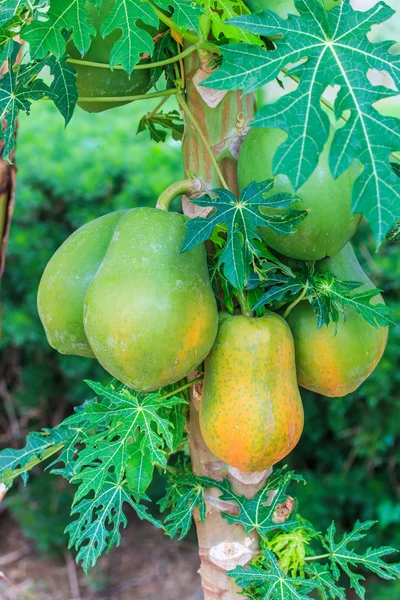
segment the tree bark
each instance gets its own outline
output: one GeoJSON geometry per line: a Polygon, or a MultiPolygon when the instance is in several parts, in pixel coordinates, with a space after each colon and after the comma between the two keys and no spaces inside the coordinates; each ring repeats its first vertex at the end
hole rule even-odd
{"type": "MultiPolygon", "coordinates": [[[[16,181],[16,170],[14,162],[14,152],[11,153],[10,162],[6,162],[3,158],[4,142],[0,140],[0,280],[3,274],[5,266],[5,260],[6,248],[14,205],[16,181]]],[[[0,67],[0,76],[5,73],[8,67],[7,62],[0,67]]],[[[1,337],[1,310],[0,308],[0,339],[1,337]]],[[[4,129],[5,124],[3,121],[1,124],[4,129]]]]}
{"type": "Polygon", "coordinates": [[[14,204],[16,179],[16,170],[14,162],[14,152],[10,158],[12,164],[9,163],[3,160],[2,155],[4,144],[1,140],[0,145],[0,277],[2,276],[5,266],[5,258],[6,248],[10,227],[14,204]]]}
{"type": "MultiPolygon", "coordinates": [[[[232,192],[237,193],[237,178],[236,171],[238,152],[247,130],[247,125],[253,114],[254,99],[252,95],[244,96],[239,92],[227,93],[200,87],[200,83],[210,74],[207,56],[201,57],[194,53],[185,60],[186,103],[203,133],[232,192]]],[[[207,512],[205,524],[201,522],[197,510],[195,516],[201,565],[200,573],[205,600],[243,600],[240,590],[226,573],[238,565],[244,565],[258,553],[258,538],[254,532],[248,537],[241,525],[229,525],[220,512],[237,513],[237,505],[219,500],[219,492],[216,488],[207,490],[206,496],[207,512]]],[[[227,465],[215,457],[207,448],[201,434],[199,422],[199,405],[201,400],[202,381],[192,388],[188,432],[194,474],[220,480],[228,476],[236,493],[252,498],[263,485],[270,472],[245,474],[227,465]]],[[[183,146],[183,157],[186,176],[194,176],[202,182],[202,190],[197,195],[222,186],[202,138],[184,113],[185,127],[183,146]]],[[[184,213],[191,217],[204,216],[204,210],[191,203],[188,198],[183,198],[184,213]]]]}

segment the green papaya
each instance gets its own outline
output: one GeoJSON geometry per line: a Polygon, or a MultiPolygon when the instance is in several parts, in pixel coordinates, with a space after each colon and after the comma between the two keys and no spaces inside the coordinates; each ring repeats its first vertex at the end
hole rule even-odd
{"type": "Polygon", "coordinates": [[[93,220],[76,231],[64,242],[48,263],[41,279],[38,291],[38,312],[46,333],[49,344],[63,354],[94,357],[84,330],[83,319],[83,309],[86,292],[102,261],[106,252],[117,223],[125,211],[118,211],[93,220]]]}
{"type": "Polygon", "coordinates": [[[212,350],[205,362],[203,395],[200,406],[200,426],[206,444],[219,459],[245,472],[263,471],[285,457],[296,445],[302,433],[304,418],[303,409],[296,378],[293,338],[287,323],[278,314],[267,311],[262,318],[250,318],[243,316],[232,316],[226,313],[220,313],[218,334],[212,350]]]}
{"type": "MultiPolygon", "coordinates": [[[[130,101],[102,102],[96,101],[96,98],[107,97],[118,97],[138,95],[147,93],[151,86],[150,69],[136,70],[130,75],[124,71],[74,64],[74,67],[77,71],[77,89],[80,97],[93,98],[93,101],[77,102],[80,107],[89,112],[101,112],[108,109],[124,105],[130,101]]],[[[100,34],[101,25],[114,6],[116,0],[103,0],[100,10],[88,1],[85,5],[89,16],[90,22],[96,30],[96,34],[87,53],[82,57],[72,41],[67,45],[67,51],[72,58],[91,62],[109,64],[110,53],[114,45],[121,36],[121,31],[117,29],[104,38],[100,34]]]]}
{"type": "MultiPolygon", "coordinates": [[[[268,245],[285,256],[303,260],[317,260],[336,255],[351,237],[359,226],[362,216],[351,212],[351,198],[353,185],[360,172],[360,166],[355,161],[339,178],[333,179],[328,162],[329,153],[334,133],[334,125],[332,124],[329,138],[320,156],[314,172],[296,193],[303,201],[294,204],[294,208],[309,209],[309,213],[292,236],[283,236],[266,227],[260,227],[260,235],[268,245]]],[[[278,148],[288,136],[283,130],[267,128],[251,128],[244,141],[239,153],[238,170],[239,187],[241,190],[254,180],[260,182],[273,177],[273,159],[278,148]]],[[[266,197],[279,193],[295,193],[290,181],[286,175],[278,174],[275,178],[275,185],[266,197]]],[[[263,214],[276,214],[276,211],[261,208],[263,214]]]]}
{"type": "Polygon", "coordinates": [[[217,331],[217,311],[216,302],[209,278],[204,244],[184,253],[180,252],[185,233],[186,216],[151,208],[135,208],[102,217],[83,227],[72,235],[54,255],[46,268],[39,286],[38,309],[50,344],[61,352],[95,357],[109,373],[135,390],[150,391],[170,384],[184,377],[201,363],[212,347],[217,331]]]}
{"type": "MultiPolygon", "coordinates": [[[[345,309],[345,321],[341,320],[336,326],[332,323],[317,330],[315,313],[308,302],[304,301],[294,307],[288,316],[287,321],[293,333],[296,353],[296,365],[298,382],[301,386],[326,396],[333,397],[344,396],[356,390],[372,372],[379,362],[386,346],[388,334],[388,327],[374,327],[366,322],[351,306],[345,309]]],[[[349,242],[338,255],[316,264],[316,271],[329,271],[343,281],[358,281],[365,284],[356,291],[375,287],[362,269],[349,242]]],[[[382,296],[378,295],[371,300],[372,304],[384,303],[382,296]]]]}

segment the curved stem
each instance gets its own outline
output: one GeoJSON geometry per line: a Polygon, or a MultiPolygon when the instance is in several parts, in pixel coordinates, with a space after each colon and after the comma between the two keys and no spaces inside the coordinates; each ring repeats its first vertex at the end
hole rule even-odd
{"type": "Polygon", "coordinates": [[[196,191],[196,187],[193,179],[187,179],[176,182],[167,188],[159,197],[156,206],[156,208],[166,211],[168,211],[170,205],[175,198],[183,194],[191,194],[196,191]]]}
{"type": "Polygon", "coordinates": [[[149,119],[150,118],[156,114],[161,108],[168,99],[168,96],[165,96],[157,105],[148,115],[149,119]]]}
{"type": "Polygon", "coordinates": [[[182,95],[178,95],[177,100],[188,119],[190,121],[197,132],[206,150],[209,155],[215,169],[222,184],[225,189],[229,190],[229,188],[222,173],[217,161],[207,140],[204,134],[196,120],[192,114],[182,95]]]}
{"type": "Polygon", "coordinates": [[[180,35],[185,39],[195,44],[199,44],[203,49],[207,50],[212,53],[220,55],[221,51],[217,45],[211,42],[206,41],[201,38],[197,35],[189,31],[184,31],[171,19],[161,11],[150,0],[149,4],[150,3],[158,17],[160,21],[161,21],[168,26],[168,28],[174,31],[180,35]]]}
{"type": "Polygon", "coordinates": [[[78,100],[79,103],[86,102],[100,102],[104,103],[113,102],[128,102],[136,100],[141,100],[154,98],[175,95],[179,94],[181,90],[175,89],[164,90],[164,91],[133,96],[126,96],[104,97],[79,97],[78,100]]]}
{"type": "MultiPolygon", "coordinates": [[[[134,71],[149,69],[163,66],[177,62],[188,56],[197,49],[197,45],[195,44],[178,54],[168,59],[163,60],[154,62],[138,64],[134,67],[134,71]]],[[[74,59],[70,58],[66,61],[70,64],[74,65],[74,64],[82,66],[100,68],[104,69],[113,70],[126,71],[121,65],[117,65],[112,68],[109,64],[83,60],[84,59],[74,59]]]]}
{"type": "Polygon", "coordinates": [[[287,319],[287,317],[295,306],[301,301],[305,298],[307,292],[308,286],[308,282],[307,282],[304,287],[303,291],[302,292],[296,300],[289,305],[283,314],[283,318],[287,319]]]}
{"type": "Polygon", "coordinates": [[[201,375],[183,385],[178,388],[167,394],[162,396],[159,400],[160,401],[168,398],[190,387],[203,380],[204,375],[201,375]]]}

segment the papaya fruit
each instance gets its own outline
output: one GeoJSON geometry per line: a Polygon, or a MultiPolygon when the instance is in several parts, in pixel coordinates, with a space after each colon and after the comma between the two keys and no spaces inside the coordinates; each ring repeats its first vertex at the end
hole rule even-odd
{"type": "MultiPolygon", "coordinates": [[[[73,65],[77,72],[77,89],[80,97],[93,98],[93,101],[78,102],[79,106],[86,111],[96,113],[128,103],[130,101],[103,102],[95,101],[100,97],[118,97],[138,95],[147,93],[151,86],[150,69],[136,70],[130,75],[122,70],[114,70],[77,64],[73,65]]],[[[116,0],[103,0],[100,10],[88,1],[85,5],[89,16],[90,22],[96,30],[96,34],[93,38],[91,45],[86,54],[82,56],[71,40],[66,48],[71,58],[100,63],[109,64],[110,53],[114,45],[121,36],[121,31],[117,29],[104,38],[100,34],[101,25],[114,6],[116,0]]]]}
{"type": "Polygon", "coordinates": [[[303,409],[296,377],[293,338],[290,329],[284,319],[275,313],[268,311],[262,318],[251,318],[220,313],[218,334],[211,352],[205,360],[204,385],[202,400],[200,406],[200,426],[205,442],[211,451],[222,461],[245,472],[263,471],[285,457],[296,445],[301,435],[304,421],[303,409]]]}
{"type": "MultiPolygon", "coordinates": [[[[388,327],[375,328],[364,320],[352,307],[345,307],[345,322],[341,319],[337,325],[332,323],[317,330],[315,313],[308,302],[302,301],[288,314],[287,321],[292,331],[295,344],[298,385],[328,397],[342,397],[356,390],[372,372],[380,361],[386,345],[388,336],[388,327]]],[[[338,255],[316,264],[316,271],[329,271],[343,281],[359,281],[364,285],[356,290],[371,289],[375,287],[361,267],[349,242],[338,255]]],[[[380,294],[371,299],[372,305],[385,302],[380,294]]]]}
{"type": "MultiPolygon", "coordinates": [[[[304,260],[317,260],[336,255],[351,237],[359,226],[362,216],[351,212],[351,199],[353,183],[361,172],[357,162],[353,163],[336,181],[331,174],[328,162],[329,153],[334,133],[334,125],[332,124],[329,138],[319,158],[318,164],[312,174],[296,193],[303,201],[294,204],[294,208],[311,210],[292,236],[283,236],[265,227],[260,227],[260,236],[272,248],[288,257],[304,260]]],[[[239,153],[238,168],[239,189],[243,190],[252,181],[262,181],[273,178],[273,159],[278,148],[288,136],[283,130],[271,128],[251,128],[244,141],[239,153]]],[[[267,197],[280,193],[295,193],[289,178],[283,174],[278,174],[275,178],[275,184],[271,191],[267,193],[267,197]]],[[[277,212],[263,208],[259,209],[265,214],[275,214],[277,212]]]]}
{"type": "Polygon", "coordinates": [[[89,223],[73,234],[54,255],[45,270],[39,286],[38,309],[50,344],[60,352],[94,356],[109,373],[136,391],[149,391],[163,387],[184,377],[201,363],[212,347],[217,331],[218,320],[216,302],[209,278],[204,244],[184,253],[180,252],[185,233],[185,222],[187,218],[180,214],[147,207],[113,213],[89,223]]]}
{"type": "Polygon", "coordinates": [[[84,300],[89,285],[96,273],[104,257],[111,239],[115,226],[125,211],[118,211],[103,216],[88,223],[73,233],[61,246],[48,263],[41,279],[38,291],[38,312],[46,333],[49,344],[62,354],[94,357],[84,330],[83,319],[84,300]]]}

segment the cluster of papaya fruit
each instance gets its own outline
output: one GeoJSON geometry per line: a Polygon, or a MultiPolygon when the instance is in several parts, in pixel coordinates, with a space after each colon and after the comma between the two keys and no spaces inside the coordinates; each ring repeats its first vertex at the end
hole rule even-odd
{"type": "MultiPolygon", "coordinates": [[[[298,385],[326,396],[343,396],[355,390],[371,373],[381,358],[387,339],[387,327],[374,328],[349,306],[344,321],[318,329],[313,309],[307,301],[298,303],[285,318],[269,310],[260,318],[218,312],[216,299],[209,278],[204,244],[182,253],[181,249],[185,234],[185,216],[155,208],[136,208],[108,214],[85,225],[68,238],[48,263],[39,286],[38,309],[50,345],[62,353],[96,358],[109,373],[134,390],[146,392],[162,388],[183,378],[204,362],[204,389],[200,412],[201,429],[207,446],[221,460],[245,472],[262,471],[282,459],[295,447],[302,433],[304,417],[298,385]]],[[[327,270],[341,280],[361,282],[366,290],[374,287],[361,268],[349,242],[360,223],[362,215],[351,213],[352,187],[361,170],[355,162],[338,179],[333,179],[327,162],[336,124],[331,122],[331,133],[312,175],[297,193],[301,200],[297,208],[306,208],[310,212],[293,236],[283,237],[267,228],[260,228],[260,234],[267,245],[289,259],[316,261],[315,269],[323,274],[327,270]]],[[[152,85],[148,69],[135,70],[130,77],[123,71],[90,66],[90,62],[107,65],[119,32],[103,37],[100,33],[101,24],[114,6],[115,0],[104,0],[100,12],[89,2],[86,7],[97,34],[83,60],[71,41],[68,48],[78,72],[77,81],[81,108],[95,112],[123,104],[131,96],[146,93],[152,85]]],[[[239,188],[243,189],[253,181],[264,181],[273,177],[273,157],[288,134],[278,129],[251,128],[239,152],[238,173],[239,188]]],[[[269,195],[295,191],[284,174],[275,176],[275,184],[269,195]]],[[[247,0],[253,11],[270,8],[271,0],[247,0]]],[[[273,3],[275,9],[287,10],[288,0],[273,3]]],[[[380,295],[372,298],[372,303],[383,303],[380,295]]],[[[335,0],[323,0],[330,6],[335,0]]]]}
{"type": "MultiPolygon", "coordinates": [[[[357,388],[377,365],[386,345],[387,327],[374,328],[349,306],[344,321],[317,329],[315,314],[309,302],[299,302],[285,319],[275,312],[268,311],[261,318],[218,312],[216,299],[209,278],[204,244],[181,253],[187,217],[157,208],[142,207],[111,213],[88,223],[70,236],[53,256],[43,273],[38,292],[38,310],[50,344],[61,353],[95,357],[109,373],[131,388],[144,392],[155,390],[184,378],[204,361],[204,390],[200,413],[201,426],[205,442],[218,458],[243,471],[262,471],[283,458],[295,447],[302,433],[304,416],[298,385],[327,396],[344,396],[357,388]]],[[[314,172],[299,194],[310,214],[291,238],[281,238],[267,229],[260,232],[269,246],[293,259],[316,260],[315,269],[321,273],[328,271],[341,280],[361,282],[366,290],[375,287],[363,271],[348,240],[354,232],[361,218],[350,214],[351,187],[358,170],[353,166],[334,182],[328,168],[326,148],[314,172]]],[[[238,168],[240,187],[253,180],[264,180],[272,174],[273,155],[283,138],[279,130],[253,129],[246,137],[240,152],[238,168]]],[[[277,176],[277,191],[291,191],[289,181],[283,176],[277,176]]],[[[371,302],[383,302],[381,296],[375,296],[371,302]]]]}

